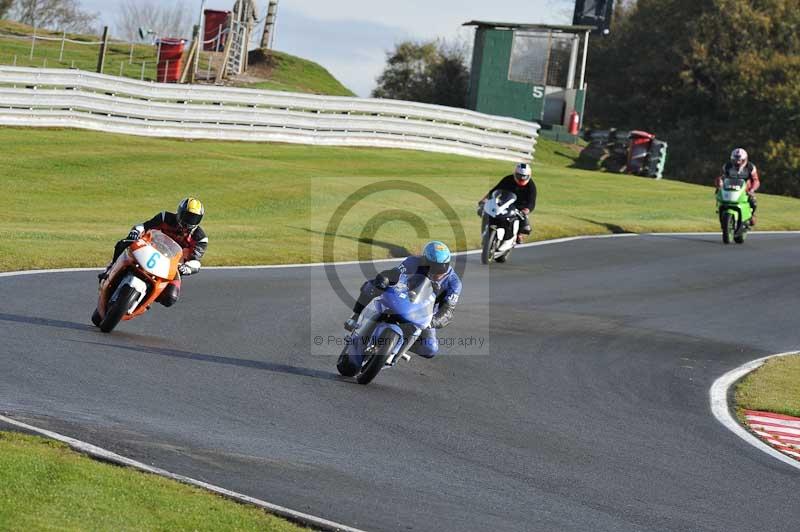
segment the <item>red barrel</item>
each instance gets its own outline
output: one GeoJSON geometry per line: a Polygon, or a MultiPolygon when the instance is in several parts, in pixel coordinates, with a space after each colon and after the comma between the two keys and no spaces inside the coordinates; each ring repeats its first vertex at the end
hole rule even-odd
{"type": "Polygon", "coordinates": [[[207,9],[204,12],[204,51],[221,51],[224,49],[226,33],[224,32],[229,25],[227,24],[230,11],[223,11],[207,9]]]}
{"type": "Polygon", "coordinates": [[[180,80],[183,59],[184,47],[186,41],[181,39],[161,39],[156,43],[158,47],[159,53],[157,71],[157,82],[175,83],[180,80]]]}

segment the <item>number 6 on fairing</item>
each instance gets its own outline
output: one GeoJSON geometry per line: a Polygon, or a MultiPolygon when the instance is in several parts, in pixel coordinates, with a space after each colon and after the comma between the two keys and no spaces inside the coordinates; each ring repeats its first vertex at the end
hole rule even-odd
{"type": "Polygon", "coordinates": [[[161,256],[158,252],[154,252],[147,262],[146,265],[147,269],[152,269],[156,266],[158,261],[161,257],[161,256]]]}

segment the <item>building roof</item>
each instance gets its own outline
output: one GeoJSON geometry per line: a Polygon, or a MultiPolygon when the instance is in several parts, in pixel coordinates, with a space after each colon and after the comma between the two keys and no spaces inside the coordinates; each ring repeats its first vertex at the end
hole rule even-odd
{"type": "Polygon", "coordinates": [[[559,31],[570,33],[581,33],[597,29],[593,26],[573,26],[553,25],[526,23],[510,23],[504,22],[474,21],[465,22],[462,26],[476,26],[480,28],[515,29],[533,29],[559,31]]]}

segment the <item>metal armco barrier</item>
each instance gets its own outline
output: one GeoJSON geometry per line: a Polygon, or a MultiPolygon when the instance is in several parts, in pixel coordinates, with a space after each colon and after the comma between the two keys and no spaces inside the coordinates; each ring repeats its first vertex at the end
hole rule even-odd
{"type": "Polygon", "coordinates": [[[539,130],[539,124],[515,119],[492,116],[461,109],[403,101],[327,96],[195,85],[183,86],[146,82],[74,70],[0,67],[0,125],[40,127],[71,127],[118,133],[159,137],[296,143],[315,145],[403,148],[513,161],[532,161],[539,130]]]}

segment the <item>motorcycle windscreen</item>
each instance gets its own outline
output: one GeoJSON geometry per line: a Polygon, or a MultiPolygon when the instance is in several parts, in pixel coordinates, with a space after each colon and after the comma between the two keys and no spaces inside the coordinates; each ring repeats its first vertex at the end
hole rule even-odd
{"type": "Polygon", "coordinates": [[[154,230],[149,232],[147,245],[139,247],[132,252],[134,258],[143,270],[162,279],[172,279],[174,273],[172,266],[175,258],[182,256],[182,248],[173,240],[159,231],[154,230]]]}
{"type": "Polygon", "coordinates": [[[421,329],[427,328],[432,318],[435,301],[435,296],[430,280],[424,275],[415,274],[409,277],[402,282],[398,283],[386,291],[383,296],[384,314],[390,314],[397,322],[410,323],[421,329]]]}
{"type": "Polygon", "coordinates": [[[723,188],[726,190],[741,190],[745,185],[745,180],[740,178],[726,178],[723,182],[723,188]]]}
{"type": "Polygon", "coordinates": [[[722,195],[722,201],[732,203],[737,203],[742,200],[742,197],[745,190],[745,185],[746,183],[744,179],[736,178],[727,178],[723,180],[722,195]]]}
{"type": "Polygon", "coordinates": [[[160,253],[164,256],[170,259],[183,254],[183,249],[171,238],[160,231],[155,230],[150,231],[151,245],[160,253]]]}
{"type": "Polygon", "coordinates": [[[497,190],[493,192],[491,197],[496,201],[498,205],[504,205],[515,202],[517,200],[517,196],[512,192],[505,190],[497,190]]]}

